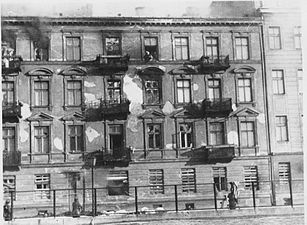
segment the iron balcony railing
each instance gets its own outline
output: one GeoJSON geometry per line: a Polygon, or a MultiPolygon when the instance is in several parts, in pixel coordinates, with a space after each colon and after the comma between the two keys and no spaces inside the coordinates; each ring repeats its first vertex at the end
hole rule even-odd
{"type": "Polygon", "coordinates": [[[3,165],[4,167],[19,166],[21,163],[21,152],[16,150],[9,151],[5,150],[3,152],[3,165]]]}
{"type": "Polygon", "coordinates": [[[15,102],[11,103],[3,103],[2,106],[2,117],[4,122],[18,122],[21,117],[21,107],[22,105],[18,102],[15,102]]]}
{"type": "Polygon", "coordinates": [[[22,59],[21,56],[3,56],[2,59],[2,74],[7,74],[18,73],[22,70],[20,68],[22,59]]]}
{"type": "Polygon", "coordinates": [[[210,116],[218,117],[219,116],[228,115],[231,111],[232,113],[232,103],[231,98],[221,98],[219,99],[206,99],[202,101],[203,112],[205,117],[210,116]]]}

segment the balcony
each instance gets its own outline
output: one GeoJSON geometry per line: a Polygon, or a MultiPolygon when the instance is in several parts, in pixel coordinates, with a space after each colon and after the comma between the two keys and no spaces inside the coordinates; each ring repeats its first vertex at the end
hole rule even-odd
{"type": "Polygon", "coordinates": [[[97,55],[96,60],[92,61],[85,61],[81,63],[80,62],[80,66],[86,67],[88,71],[89,74],[98,74],[104,73],[104,74],[120,72],[124,72],[128,70],[128,63],[130,59],[130,57],[128,54],[124,56],[118,55],[97,55]]]}
{"type": "Polygon", "coordinates": [[[2,75],[17,74],[22,71],[20,69],[22,58],[19,56],[2,56],[2,75]]]}
{"type": "Polygon", "coordinates": [[[219,145],[215,146],[207,146],[205,147],[207,151],[208,155],[208,162],[211,163],[226,163],[231,161],[235,156],[235,146],[233,145],[219,145]]]}
{"type": "Polygon", "coordinates": [[[127,117],[129,113],[129,108],[130,102],[129,100],[125,98],[120,98],[122,99],[116,99],[108,100],[100,99],[96,101],[92,102],[86,104],[85,115],[87,121],[99,121],[105,119],[111,120],[118,119],[127,119],[127,117]]]}
{"type": "Polygon", "coordinates": [[[21,104],[17,102],[10,104],[2,105],[2,118],[3,122],[8,122],[15,123],[19,122],[19,118],[21,118],[21,104]]]}
{"type": "Polygon", "coordinates": [[[232,111],[232,103],[231,98],[223,98],[221,99],[217,99],[213,100],[211,99],[207,99],[203,100],[202,104],[202,108],[204,115],[204,117],[221,117],[228,116],[232,111]]]}
{"type": "Polygon", "coordinates": [[[230,66],[229,61],[229,55],[225,56],[218,56],[213,59],[208,56],[203,56],[198,60],[190,61],[183,64],[186,65],[194,66],[194,70],[195,68],[199,74],[211,74],[219,71],[223,71],[227,70],[230,66]]]}
{"type": "Polygon", "coordinates": [[[20,165],[21,163],[21,152],[19,151],[11,151],[3,150],[3,166],[6,167],[15,167],[20,165]]]}

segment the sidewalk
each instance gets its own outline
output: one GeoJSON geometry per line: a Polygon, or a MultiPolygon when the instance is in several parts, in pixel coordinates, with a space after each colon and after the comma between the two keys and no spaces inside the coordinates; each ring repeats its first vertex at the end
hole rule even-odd
{"type": "Polygon", "coordinates": [[[278,216],[297,215],[304,215],[304,206],[296,206],[292,208],[291,206],[285,206],[283,207],[266,207],[256,208],[256,211],[252,208],[244,208],[232,210],[226,209],[219,209],[218,211],[212,210],[195,210],[175,212],[161,212],[153,214],[142,214],[138,215],[130,214],[119,214],[101,215],[94,218],[85,216],[81,216],[80,218],[64,217],[58,217],[36,218],[18,219],[11,221],[7,221],[3,224],[8,225],[86,225],[93,224],[91,225],[104,224],[116,224],[122,222],[136,222],[157,221],[161,220],[184,219],[209,219],[239,217],[250,217],[278,216]],[[94,221],[91,223],[92,219],[94,221]]]}

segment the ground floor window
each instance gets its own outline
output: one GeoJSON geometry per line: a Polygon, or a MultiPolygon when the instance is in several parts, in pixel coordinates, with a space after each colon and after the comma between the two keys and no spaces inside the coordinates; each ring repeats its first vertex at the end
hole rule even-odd
{"type": "Polygon", "coordinates": [[[213,172],[213,178],[215,186],[217,190],[218,191],[227,190],[227,176],[226,167],[214,167],[212,168],[213,172]]]}
{"type": "Polygon", "coordinates": [[[280,162],[278,165],[279,174],[279,178],[280,184],[287,184],[289,183],[290,175],[290,163],[288,162],[280,162]]]}
{"type": "Polygon", "coordinates": [[[36,199],[50,199],[50,174],[38,174],[40,175],[35,175],[35,188],[36,194],[35,192],[36,199]]]}
{"type": "Polygon", "coordinates": [[[16,177],[13,175],[4,175],[3,178],[3,186],[4,198],[7,199],[11,198],[11,192],[13,192],[13,199],[16,200],[16,177]]]}
{"type": "Polygon", "coordinates": [[[181,169],[182,188],[182,192],[196,192],[196,184],[195,173],[195,169],[191,168],[188,169],[184,168],[186,169],[181,169]]]}
{"type": "Polygon", "coordinates": [[[245,189],[251,189],[252,187],[252,183],[254,183],[254,187],[258,190],[259,190],[258,173],[258,169],[257,166],[245,166],[244,169],[244,185],[245,189]]]}
{"type": "Polygon", "coordinates": [[[110,171],[110,172],[107,178],[107,182],[108,195],[129,195],[129,188],[128,175],[128,171],[110,171]]]}
{"type": "Polygon", "coordinates": [[[164,194],[164,181],[163,170],[161,169],[152,169],[150,170],[149,171],[149,177],[150,193],[153,194],[164,194]]]}

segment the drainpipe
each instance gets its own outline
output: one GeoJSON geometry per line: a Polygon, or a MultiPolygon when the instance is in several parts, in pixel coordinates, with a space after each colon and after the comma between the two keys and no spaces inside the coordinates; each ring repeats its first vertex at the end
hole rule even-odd
{"type": "Polygon", "coordinates": [[[267,89],[268,87],[267,82],[266,61],[265,53],[264,40],[264,32],[263,25],[264,19],[261,15],[260,33],[261,62],[262,70],[262,78],[264,86],[263,87],[264,108],[267,125],[266,133],[267,133],[268,142],[267,146],[268,148],[269,174],[272,198],[272,205],[276,205],[276,203],[275,188],[273,179],[274,177],[274,170],[272,156],[271,143],[270,126],[269,107],[267,89]]]}

